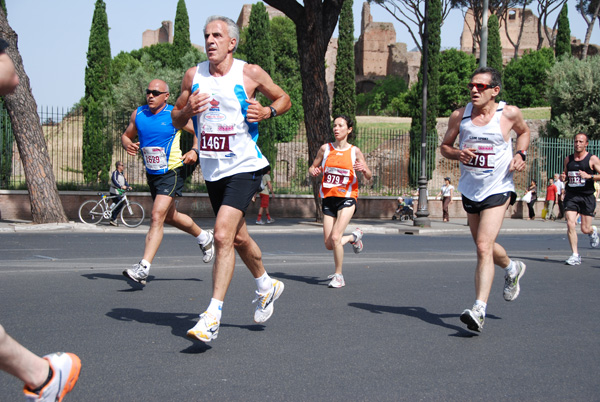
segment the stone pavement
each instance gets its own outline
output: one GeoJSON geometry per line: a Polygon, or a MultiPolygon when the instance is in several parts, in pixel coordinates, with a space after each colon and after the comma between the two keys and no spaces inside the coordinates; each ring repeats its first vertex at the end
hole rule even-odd
{"type": "MultiPolygon", "coordinates": [[[[466,218],[456,218],[446,223],[439,219],[432,219],[430,227],[425,228],[414,226],[412,221],[402,221],[387,219],[353,219],[348,227],[348,231],[355,227],[359,227],[366,233],[421,235],[437,236],[446,235],[470,235],[466,218]]],[[[116,227],[108,225],[108,221],[104,221],[97,225],[92,225],[71,221],[67,223],[36,224],[26,221],[16,221],[0,220],[0,233],[9,232],[40,231],[101,232],[146,233],[150,227],[148,220],[136,228],[128,228],[123,225],[116,227]]],[[[250,233],[261,233],[312,232],[321,233],[322,225],[308,219],[294,218],[285,218],[277,219],[273,224],[256,225],[253,218],[247,217],[248,229],[250,233]]],[[[533,221],[506,218],[501,229],[501,233],[542,234],[549,233],[566,233],[566,224],[565,220],[557,221],[545,221],[538,219],[533,221]]],[[[195,222],[203,228],[212,228],[215,219],[206,218],[196,218],[195,222]]],[[[164,233],[175,232],[179,230],[166,225],[164,233]]]]}

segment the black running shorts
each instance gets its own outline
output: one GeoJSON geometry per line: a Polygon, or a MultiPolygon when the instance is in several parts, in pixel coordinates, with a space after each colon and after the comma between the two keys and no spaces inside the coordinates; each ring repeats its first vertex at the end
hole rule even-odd
{"type": "Polygon", "coordinates": [[[575,211],[582,215],[589,216],[594,216],[594,212],[596,208],[596,200],[593,194],[587,195],[576,194],[567,192],[563,204],[565,211],[575,211]]]}
{"type": "Polygon", "coordinates": [[[327,197],[322,200],[322,208],[323,214],[329,216],[333,217],[337,217],[338,211],[344,208],[355,206],[357,205],[356,199],[352,198],[338,197],[327,197]]]}
{"type": "Polygon", "coordinates": [[[246,173],[241,173],[226,177],[216,181],[206,181],[207,189],[213,210],[216,216],[222,205],[226,205],[242,211],[244,216],[253,196],[259,191],[262,179],[263,169],[256,172],[246,173]]]}
{"type": "Polygon", "coordinates": [[[466,212],[472,214],[480,214],[481,211],[495,207],[499,206],[504,205],[510,197],[510,205],[513,205],[516,201],[516,193],[512,192],[504,192],[506,193],[495,194],[490,196],[479,202],[473,201],[467,198],[463,195],[462,197],[463,207],[466,212]]]}
{"type": "Polygon", "coordinates": [[[157,195],[166,195],[171,197],[182,196],[182,192],[187,174],[191,170],[183,166],[169,171],[163,174],[155,175],[147,174],[147,180],[153,200],[155,199],[157,195]]]}

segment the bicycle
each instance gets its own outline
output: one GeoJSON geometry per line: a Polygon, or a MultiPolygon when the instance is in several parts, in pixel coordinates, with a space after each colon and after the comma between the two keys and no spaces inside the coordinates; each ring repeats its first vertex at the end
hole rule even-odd
{"type": "Polygon", "coordinates": [[[100,223],[103,219],[111,220],[113,209],[122,204],[125,203],[119,214],[121,220],[126,227],[137,227],[143,222],[145,215],[144,208],[138,202],[130,201],[123,190],[119,190],[119,195],[114,195],[98,193],[101,198],[100,200],[88,200],[82,203],[79,209],[79,217],[82,222],[87,224],[96,225],[100,223]],[[119,197],[122,196],[122,198],[118,203],[114,203],[109,206],[108,201],[119,197]]]}

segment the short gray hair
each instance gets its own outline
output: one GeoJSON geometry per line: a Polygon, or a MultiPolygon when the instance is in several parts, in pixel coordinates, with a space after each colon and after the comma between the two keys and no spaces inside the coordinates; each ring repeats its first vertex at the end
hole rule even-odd
{"type": "Polygon", "coordinates": [[[221,21],[226,23],[228,28],[228,33],[230,37],[236,40],[235,48],[233,50],[234,53],[236,51],[239,43],[239,28],[237,24],[231,19],[227,17],[218,15],[213,15],[208,17],[205,24],[203,31],[206,35],[206,28],[209,23],[216,21],[221,21]]]}

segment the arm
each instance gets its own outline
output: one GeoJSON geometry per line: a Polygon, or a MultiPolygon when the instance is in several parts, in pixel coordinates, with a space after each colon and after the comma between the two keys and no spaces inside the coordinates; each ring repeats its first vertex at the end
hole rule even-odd
{"type": "Polygon", "coordinates": [[[209,106],[210,95],[205,93],[200,93],[200,89],[198,89],[192,93],[191,90],[194,76],[196,73],[197,67],[192,67],[186,71],[181,86],[181,93],[177,100],[171,113],[173,126],[179,129],[185,128],[192,116],[199,114],[207,110],[209,106]]]}
{"type": "Polygon", "coordinates": [[[252,123],[265,120],[271,117],[271,107],[275,109],[277,116],[286,112],[291,108],[291,103],[289,95],[282,90],[279,86],[275,84],[269,74],[263,70],[260,66],[252,64],[246,64],[244,67],[244,84],[248,94],[252,99],[245,100],[249,104],[247,114],[247,120],[252,123]],[[262,106],[254,97],[257,91],[265,95],[272,103],[268,106],[262,106]]]}
{"type": "MultiPolygon", "coordinates": [[[[596,172],[596,173],[600,172],[600,159],[596,155],[592,155],[590,159],[590,168],[596,172]]],[[[591,179],[594,181],[600,181],[600,174],[590,174],[580,170],[580,174],[582,178],[587,179],[585,180],[591,179]]]]}
{"type": "Polygon", "coordinates": [[[119,183],[117,179],[118,171],[116,170],[112,172],[111,178],[111,182],[113,187],[117,188],[121,188],[121,186],[119,183]]]}
{"type": "Polygon", "coordinates": [[[273,193],[273,189],[271,181],[268,181],[267,184],[268,190],[269,188],[269,193],[271,194],[273,193]]]}
{"type": "Polygon", "coordinates": [[[194,164],[198,161],[199,150],[198,149],[198,140],[196,135],[194,131],[192,120],[190,119],[187,123],[185,127],[182,127],[184,131],[193,135],[193,139],[192,148],[182,156],[182,162],[189,165],[194,164]]]}
{"type": "Polygon", "coordinates": [[[460,125],[464,112],[464,108],[460,108],[452,113],[449,119],[448,128],[443,140],[442,144],[440,147],[441,154],[448,159],[458,160],[462,163],[467,163],[475,156],[474,149],[466,148],[462,150],[454,147],[455,141],[459,133],[460,125]]]}
{"type": "Polygon", "coordinates": [[[128,155],[135,156],[139,149],[139,142],[133,142],[137,136],[137,128],[135,124],[136,111],[134,111],[131,116],[129,124],[121,138],[122,146],[126,151],[128,155]]]}
{"type": "Polygon", "coordinates": [[[356,161],[354,165],[354,170],[357,171],[362,172],[365,177],[367,180],[371,179],[372,175],[371,171],[367,165],[364,156],[358,147],[356,149],[356,161]]]}
{"type": "MultiPolygon", "coordinates": [[[[530,130],[524,120],[521,112],[519,108],[514,106],[506,106],[503,114],[511,123],[511,127],[517,135],[516,146],[516,151],[527,151],[530,140],[530,130]]],[[[510,164],[509,171],[523,171],[527,165],[520,154],[515,154],[510,164]]]]}
{"type": "Polygon", "coordinates": [[[327,144],[324,144],[319,150],[317,155],[313,163],[309,168],[309,174],[314,177],[318,176],[322,171],[321,164],[323,160],[324,154],[327,144]]]}

